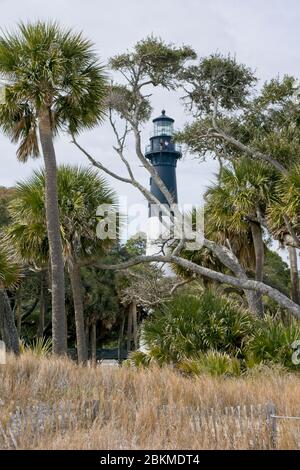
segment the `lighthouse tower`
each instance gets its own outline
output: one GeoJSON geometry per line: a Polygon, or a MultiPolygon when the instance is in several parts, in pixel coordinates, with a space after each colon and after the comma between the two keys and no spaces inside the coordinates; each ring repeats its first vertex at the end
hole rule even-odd
{"type": "MultiPolygon", "coordinates": [[[[146,148],[145,156],[149,159],[151,163],[155,168],[158,174],[173,198],[174,203],[178,202],[176,175],[177,160],[182,157],[181,147],[173,142],[174,124],[174,120],[166,115],[163,109],[162,114],[153,120],[154,128],[150,138],[150,143],[146,148]]],[[[159,231],[161,216],[157,207],[149,205],[148,243],[147,244],[147,254],[154,254],[159,250],[155,246],[154,241],[159,231]]],[[[158,200],[162,204],[168,204],[167,200],[157,186],[153,178],[150,178],[150,191],[158,200]]]]}

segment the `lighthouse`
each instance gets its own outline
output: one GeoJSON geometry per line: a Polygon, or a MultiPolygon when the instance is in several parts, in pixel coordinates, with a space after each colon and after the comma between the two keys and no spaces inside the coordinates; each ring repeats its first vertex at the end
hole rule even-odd
{"type": "MultiPolygon", "coordinates": [[[[178,201],[176,173],[177,161],[182,155],[180,146],[173,141],[174,127],[174,119],[167,116],[163,109],[161,115],[153,120],[153,130],[150,137],[150,142],[146,149],[145,156],[150,161],[173,198],[173,203],[177,205],[178,201]]],[[[160,226],[161,214],[157,206],[149,205],[148,237],[147,250],[147,254],[153,254],[158,251],[153,244],[154,240],[157,239],[160,232],[160,226]]],[[[150,179],[150,191],[160,203],[168,205],[168,202],[156,184],[152,177],[150,179]]]]}

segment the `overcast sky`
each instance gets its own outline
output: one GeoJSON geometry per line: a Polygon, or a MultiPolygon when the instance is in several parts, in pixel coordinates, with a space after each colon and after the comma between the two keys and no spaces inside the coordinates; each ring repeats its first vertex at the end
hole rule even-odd
{"type": "MultiPolygon", "coordinates": [[[[275,75],[288,73],[300,77],[299,44],[300,2],[296,0],[163,0],[52,0],[48,2],[35,0],[0,0],[1,13],[0,24],[2,29],[11,29],[20,21],[39,19],[58,20],[61,24],[84,32],[95,44],[101,60],[105,63],[108,57],[131,48],[135,42],[152,33],[159,36],[165,40],[179,45],[183,43],[191,45],[201,57],[217,51],[235,54],[238,60],[255,69],[259,78],[264,81],[275,75]]],[[[212,179],[216,167],[214,162],[199,163],[191,156],[187,156],[178,165],[177,173],[179,198],[181,203],[199,203],[205,187],[212,179]]],[[[0,156],[1,160],[0,185],[11,186],[18,180],[30,174],[32,169],[41,165],[41,161],[29,161],[25,165],[17,162],[15,155],[15,147],[1,134],[0,156]]],[[[115,170],[121,169],[112,150],[113,137],[108,125],[104,125],[81,137],[81,143],[89,149],[92,154],[115,170]]],[[[156,91],[153,97],[153,119],[164,107],[176,122],[176,127],[180,128],[187,119],[183,108],[176,95],[160,91],[156,91]]],[[[64,136],[56,141],[56,149],[58,162],[86,164],[85,157],[72,146],[64,136]]],[[[120,194],[127,195],[129,202],[139,202],[143,199],[136,191],[123,184],[114,181],[113,185],[120,194]]],[[[147,185],[148,177],[135,161],[133,167],[147,185]]],[[[145,145],[151,128],[150,122],[143,135],[145,145]]]]}

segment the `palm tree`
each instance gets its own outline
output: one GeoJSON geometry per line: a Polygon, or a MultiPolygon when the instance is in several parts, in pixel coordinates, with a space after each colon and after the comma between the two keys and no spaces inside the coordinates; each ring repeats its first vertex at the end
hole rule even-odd
{"type": "Polygon", "coordinates": [[[64,299],[64,263],[61,243],[57,187],[56,158],[53,139],[64,127],[74,134],[85,128],[92,128],[102,119],[104,110],[104,100],[106,93],[106,81],[102,68],[98,62],[91,42],[83,38],[81,33],[77,34],[69,30],[62,29],[55,23],[35,22],[37,23],[20,24],[16,33],[0,36],[0,75],[5,84],[5,100],[0,106],[0,123],[4,132],[18,145],[17,156],[19,160],[24,162],[30,157],[38,157],[40,152],[38,136],[39,135],[45,167],[45,205],[51,267],[52,301],[53,352],[59,354],[66,353],[66,345],[64,299]]]}
{"type": "Polygon", "coordinates": [[[281,175],[280,179],[272,196],[270,204],[267,213],[267,219],[273,236],[283,244],[287,246],[288,250],[290,265],[291,288],[292,300],[299,304],[300,300],[299,278],[297,252],[294,240],[293,240],[286,224],[287,219],[293,229],[296,237],[300,238],[300,165],[298,164],[291,167],[289,171],[286,175],[281,175]]]}
{"type": "MultiPolygon", "coordinates": [[[[116,196],[104,178],[99,176],[96,171],[88,168],[66,166],[59,167],[57,172],[58,190],[58,202],[60,213],[60,232],[62,241],[64,258],[69,274],[74,304],[78,357],[79,363],[87,360],[87,348],[85,334],[82,283],[80,268],[83,265],[87,265],[96,258],[102,256],[105,251],[114,242],[110,239],[98,240],[96,232],[97,218],[96,214],[98,205],[108,204],[115,208],[116,196]]],[[[44,199],[46,174],[43,170],[34,173],[32,177],[25,181],[17,184],[14,198],[10,206],[10,211],[12,222],[8,232],[11,240],[22,257],[27,261],[40,263],[47,257],[48,247],[48,242],[46,226],[46,211],[44,199]]]]}
{"type": "Polygon", "coordinates": [[[20,275],[20,265],[13,250],[11,249],[5,241],[1,240],[0,247],[0,331],[3,339],[6,345],[6,348],[18,355],[19,353],[19,339],[13,313],[10,304],[6,290],[8,288],[15,287],[20,275]]]}
{"type": "MultiPolygon", "coordinates": [[[[265,251],[261,221],[264,217],[269,198],[277,178],[274,171],[263,163],[251,161],[247,159],[242,159],[222,169],[218,182],[207,191],[205,196],[206,204],[206,235],[220,243],[229,245],[246,269],[254,267],[256,281],[263,281],[264,256],[265,251]]],[[[263,306],[261,294],[256,294],[256,302],[258,316],[263,316],[263,306]]]]}

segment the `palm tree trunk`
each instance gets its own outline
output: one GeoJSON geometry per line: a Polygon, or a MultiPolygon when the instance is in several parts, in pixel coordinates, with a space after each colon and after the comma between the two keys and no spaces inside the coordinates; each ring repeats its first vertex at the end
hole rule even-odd
{"type": "Polygon", "coordinates": [[[131,304],[128,309],[127,329],[127,352],[128,354],[131,350],[132,336],[132,313],[131,304]]]}
{"type": "Polygon", "coordinates": [[[91,356],[93,364],[96,364],[96,345],[97,341],[96,326],[96,319],[93,319],[92,325],[91,328],[91,356]]]}
{"type": "Polygon", "coordinates": [[[67,354],[68,352],[68,311],[69,310],[65,309],[65,321],[66,325],[65,336],[65,341],[67,345],[67,354]]]}
{"type": "Polygon", "coordinates": [[[44,328],[46,309],[46,274],[43,270],[40,275],[40,283],[41,281],[40,290],[40,301],[39,316],[38,323],[37,336],[38,338],[42,338],[44,334],[44,328]]]}
{"type": "Polygon", "coordinates": [[[19,338],[17,329],[15,323],[13,312],[5,289],[1,288],[0,291],[0,329],[2,336],[4,342],[6,346],[6,350],[12,352],[18,356],[20,352],[19,347],[19,338]]]}
{"type": "Polygon", "coordinates": [[[124,335],[125,319],[125,312],[123,312],[122,319],[120,327],[118,342],[118,359],[119,365],[122,361],[123,351],[123,339],[124,335]]]}
{"type": "Polygon", "coordinates": [[[89,321],[86,321],[84,322],[85,326],[85,339],[86,349],[86,353],[87,361],[90,357],[90,350],[91,332],[91,326],[89,321]]]}
{"type": "Polygon", "coordinates": [[[21,336],[22,320],[22,310],[21,291],[21,286],[17,289],[16,296],[16,305],[15,310],[16,314],[17,330],[19,338],[21,336]]]}
{"type": "Polygon", "coordinates": [[[296,248],[292,246],[288,246],[288,250],[290,265],[291,288],[292,300],[296,303],[300,303],[299,281],[299,280],[297,253],[297,252],[296,248]]]}
{"type": "Polygon", "coordinates": [[[5,306],[4,291],[1,287],[0,290],[0,331],[1,339],[5,342],[3,343],[7,343],[7,332],[5,318],[5,306]]]}
{"type": "Polygon", "coordinates": [[[68,269],[70,280],[71,286],[74,305],[75,317],[76,336],[77,348],[78,362],[82,363],[86,362],[88,358],[87,351],[87,346],[85,330],[84,319],[84,311],[82,297],[83,294],[82,289],[82,285],[80,271],[78,264],[74,255],[70,255],[68,258],[68,269]]]}
{"type": "Polygon", "coordinates": [[[137,307],[136,302],[134,299],[131,304],[132,316],[132,321],[133,339],[134,349],[136,350],[138,349],[138,345],[137,326],[137,307]]]}
{"type": "MultiPolygon", "coordinates": [[[[255,255],[255,280],[263,282],[264,262],[264,248],[263,235],[261,226],[257,223],[252,222],[250,223],[255,255]]],[[[264,315],[264,309],[263,305],[262,296],[259,292],[254,294],[256,309],[258,316],[262,318],[264,315]]]]}
{"type": "Polygon", "coordinates": [[[47,228],[50,255],[51,269],[52,314],[53,353],[58,354],[67,354],[66,333],[65,310],[65,292],[64,269],[64,263],[60,230],[57,181],[57,171],[56,160],[50,118],[50,111],[47,107],[43,107],[40,111],[39,116],[39,131],[45,166],[45,201],[47,228]]]}

